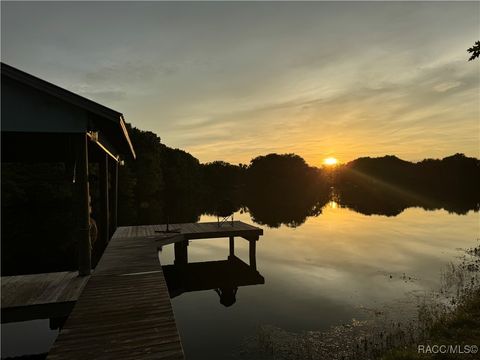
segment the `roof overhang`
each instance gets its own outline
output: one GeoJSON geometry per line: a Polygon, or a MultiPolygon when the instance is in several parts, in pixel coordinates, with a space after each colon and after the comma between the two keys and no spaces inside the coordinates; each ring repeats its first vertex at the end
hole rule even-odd
{"type": "MultiPolygon", "coordinates": [[[[2,77],[5,76],[63,101],[74,106],[82,109],[93,115],[96,120],[96,127],[101,131],[103,127],[113,134],[117,132],[122,135],[122,141],[114,141],[122,149],[125,154],[135,159],[136,156],[133,145],[129,136],[123,115],[121,113],[65,89],[27,73],[1,62],[1,71],[2,77]]],[[[86,129],[89,130],[97,130],[95,129],[86,129]]]]}

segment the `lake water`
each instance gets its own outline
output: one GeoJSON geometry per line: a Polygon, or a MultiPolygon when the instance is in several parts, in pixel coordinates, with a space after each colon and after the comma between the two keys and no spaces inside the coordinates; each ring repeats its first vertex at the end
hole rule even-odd
{"type": "MultiPolygon", "coordinates": [[[[304,223],[294,228],[283,225],[277,228],[257,224],[265,230],[256,245],[256,271],[249,267],[249,243],[241,238],[235,238],[235,255],[244,262],[225,262],[229,254],[229,239],[191,240],[188,250],[188,263],[202,263],[203,269],[210,271],[205,279],[200,273],[190,274],[190,284],[207,290],[189,292],[179,284],[169,284],[177,288],[176,296],[171,299],[187,359],[260,359],[250,347],[263,327],[269,326],[292,333],[301,333],[307,331],[324,331],[339,325],[352,323],[353,319],[361,320],[369,317],[372,311],[390,306],[395,313],[404,299],[413,294],[421,294],[439,288],[443,269],[451,262],[456,262],[463,253],[463,249],[477,246],[480,236],[479,212],[470,211],[464,215],[451,214],[444,210],[426,211],[420,208],[407,208],[397,216],[365,215],[343,207],[332,201],[325,205],[318,216],[307,217],[304,223]],[[237,290],[224,284],[240,284],[237,290]]],[[[59,331],[50,329],[48,320],[37,320],[2,325],[2,357],[44,353],[48,351],[59,331]]],[[[159,255],[162,265],[172,264],[174,259],[173,244],[163,248],[159,255]]],[[[235,219],[256,224],[247,212],[235,213],[235,219]]],[[[203,215],[199,221],[217,221],[214,217],[203,215]]]]}
{"type": "Polygon", "coordinates": [[[14,357],[24,355],[36,355],[35,359],[38,358],[38,359],[42,358],[41,354],[47,353],[54,342],[60,330],[51,328],[49,319],[39,319],[34,320],[1,324],[1,354],[2,358],[14,357]]]}
{"type": "MultiPolygon", "coordinates": [[[[240,286],[235,295],[236,302],[229,306],[221,305],[219,294],[213,289],[183,293],[171,299],[187,359],[220,359],[237,358],[250,339],[255,337],[260,326],[271,325],[290,332],[320,331],[369,316],[365,310],[396,304],[410,294],[423,293],[438,289],[442,271],[449,262],[455,262],[463,253],[463,249],[478,245],[479,235],[479,213],[471,211],[464,215],[451,214],[443,210],[427,211],[420,208],[408,208],[395,217],[376,215],[367,216],[339,206],[332,201],[323,208],[321,215],[308,218],[303,224],[295,228],[284,226],[273,228],[260,225],[265,231],[257,243],[256,258],[257,271],[264,277],[264,284],[240,286]]],[[[228,239],[192,240],[187,250],[189,263],[225,260],[229,253],[228,239]]],[[[235,238],[235,255],[248,264],[249,259],[248,240],[235,238]]],[[[173,245],[168,245],[159,254],[163,265],[174,263],[173,245]]],[[[250,223],[255,223],[247,212],[235,214],[235,219],[250,223]]],[[[214,217],[202,216],[201,221],[217,221],[214,217]]],[[[223,279],[227,274],[218,274],[223,279]]]]}

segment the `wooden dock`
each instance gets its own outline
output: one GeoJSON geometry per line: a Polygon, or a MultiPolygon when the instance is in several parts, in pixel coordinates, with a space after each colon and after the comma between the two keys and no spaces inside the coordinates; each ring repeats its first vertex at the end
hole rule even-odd
{"type": "Polygon", "coordinates": [[[112,238],[99,263],[58,337],[47,358],[51,360],[64,359],[184,359],[183,351],[176,325],[168,291],[157,254],[157,247],[153,239],[147,237],[140,227],[119,228],[112,238]]]}
{"type": "MultiPolygon", "coordinates": [[[[167,225],[155,225],[139,226],[136,231],[143,236],[154,239],[160,248],[165,245],[174,244],[176,264],[182,263],[184,264],[188,263],[188,245],[191,240],[223,238],[229,238],[229,246],[230,256],[234,256],[234,238],[239,237],[243,238],[249,242],[249,257],[252,268],[256,270],[256,242],[263,233],[263,229],[245,223],[240,221],[232,221],[221,224],[217,222],[189,223],[169,224],[167,229],[167,225]]],[[[119,236],[123,236],[131,231],[131,228],[118,228],[119,236]]]]}
{"type": "Polygon", "coordinates": [[[51,273],[1,277],[1,301],[2,323],[6,323],[16,321],[21,321],[53,317],[67,316],[70,312],[79,297],[90,276],[78,277],[78,272],[55,272],[51,273]]]}
{"type": "MultiPolygon", "coordinates": [[[[163,246],[174,243],[190,240],[221,238],[241,237],[247,240],[257,241],[263,233],[263,229],[245,223],[240,221],[234,221],[232,222],[226,222],[220,225],[216,222],[189,223],[169,224],[168,226],[169,232],[166,232],[168,225],[149,225],[136,227],[140,235],[155,238],[158,246],[163,246]]],[[[120,236],[124,236],[121,234],[127,234],[132,231],[130,227],[121,227],[117,230],[120,236]]]]}
{"type": "MultiPolygon", "coordinates": [[[[227,266],[231,268],[234,258],[234,237],[242,237],[250,242],[250,266],[235,262],[235,272],[240,268],[242,277],[248,271],[248,279],[234,286],[263,282],[263,278],[256,271],[255,244],[264,230],[236,221],[220,225],[216,223],[175,224],[169,225],[170,232],[165,232],[166,225],[121,227],[115,232],[91,277],[77,277],[75,273],[63,273],[31,275],[2,279],[2,315],[5,307],[18,308],[33,306],[40,302],[55,304],[65,303],[72,304],[77,300],[61,331],[49,353],[47,359],[51,360],[70,359],[184,359],[183,349],[176,325],[168,288],[158,256],[158,247],[175,243],[175,264],[187,270],[206,265],[191,265],[186,268],[188,242],[195,239],[228,237],[230,241],[230,263],[219,262],[210,266],[207,271],[227,266]]],[[[205,279],[200,288],[190,285],[185,289],[193,291],[210,286],[228,286],[232,284],[205,279]]],[[[167,269],[171,276],[178,276],[171,267],[167,269]]]]}

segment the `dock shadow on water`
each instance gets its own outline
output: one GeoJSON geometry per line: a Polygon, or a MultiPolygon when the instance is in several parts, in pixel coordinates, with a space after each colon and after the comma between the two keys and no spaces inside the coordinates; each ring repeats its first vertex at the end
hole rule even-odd
{"type": "Polygon", "coordinates": [[[210,261],[184,264],[166,265],[162,267],[171,298],[179,296],[186,292],[203,291],[212,290],[218,294],[220,304],[226,307],[234,305],[236,301],[236,295],[240,287],[247,286],[264,284],[265,280],[258,271],[235,256],[231,254],[227,260],[210,261]]]}
{"type": "Polygon", "coordinates": [[[163,265],[162,269],[167,285],[170,297],[174,298],[180,296],[184,293],[213,290],[218,294],[220,303],[226,307],[234,305],[236,301],[236,295],[239,287],[264,284],[266,279],[257,271],[256,262],[256,243],[263,231],[238,221],[229,221],[222,222],[218,219],[217,223],[213,222],[198,224],[190,234],[186,234],[187,228],[186,224],[170,225],[174,234],[182,230],[182,240],[178,241],[177,236],[169,236],[157,242],[160,254],[164,246],[172,243],[174,250],[174,259],[172,265],[163,265]],[[188,261],[188,249],[191,241],[202,241],[203,237],[213,239],[220,237],[230,233],[229,239],[228,258],[224,260],[194,262],[188,261]],[[249,241],[249,265],[235,255],[235,235],[240,236],[237,241],[249,241]]]}

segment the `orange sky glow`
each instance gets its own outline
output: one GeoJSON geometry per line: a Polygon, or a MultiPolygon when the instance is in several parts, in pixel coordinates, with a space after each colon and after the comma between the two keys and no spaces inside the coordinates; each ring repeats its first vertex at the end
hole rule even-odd
{"type": "Polygon", "coordinates": [[[480,158],[480,108],[478,104],[480,88],[480,61],[468,61],[467,49],[478,39],[479,2],[209,2],[202,3],[136,2],[4,2],[2,6],[2,61],[119,111],[136,127],[155,132],[166,145],[188,151],[203,163],[217,160],[248,164],[252,158],[270,153],[297,153],[311,165],[322,166],[325,158],[336,157],[343,164],[361,156],[395,155],[409,161],[445,157],[459,152],[480,158]]]}

